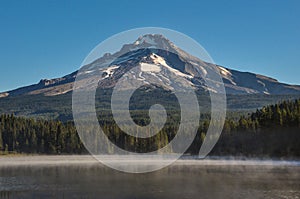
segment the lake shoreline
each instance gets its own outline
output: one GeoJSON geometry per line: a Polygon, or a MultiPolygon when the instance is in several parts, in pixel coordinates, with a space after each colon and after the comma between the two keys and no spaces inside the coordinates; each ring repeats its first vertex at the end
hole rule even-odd
{"type": "MultiPolygon", "coordinates": [[[[66,165],[64,166],[73,165],[104,165],[90,155],[25,155],[23,156],[0,156],[0,168],[6,167],[21,166],[59,166],[66,165]]],[[[198,159],[194,156],[184,157],[174,162],[172,165],[195,166],[277,166],[285,166],[300,167],[300,160],[284,160],[262,159],[251,159],[239,158],[233,159],[233,157],[208,157],[204,159],[198,159]]],[[[103,159],[107,162],[116,162],[122,164],[160,164],[168,159],[157,158],[154,156],[145,156],[141,158],[137,156],[118,156],[104,155],[102,156],[98,156],[98,159],[103,159]]]]}

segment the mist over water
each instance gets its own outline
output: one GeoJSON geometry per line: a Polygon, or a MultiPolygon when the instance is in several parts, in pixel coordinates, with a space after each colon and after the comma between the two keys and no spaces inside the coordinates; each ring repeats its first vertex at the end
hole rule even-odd
{"type": "Polygon", "coordinates": [[[161,170],[154,172],[142,174],[129,174],[113,170],[100,164],[89,156],[44,156],[40,157],[28,157],[0,158],[0,198],[103,198],[107,199],[114,198],[119,199],[146,198],[188,198],[280,198],[299,198],[300,192],[300,171],[299,162],[261,161],[209,160],[180,160],[176,162],[171,166],[161,170]]]}

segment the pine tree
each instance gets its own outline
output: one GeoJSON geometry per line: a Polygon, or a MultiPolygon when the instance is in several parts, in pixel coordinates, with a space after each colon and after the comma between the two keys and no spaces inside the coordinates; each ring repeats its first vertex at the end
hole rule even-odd
{"type": "Polygon", "coordinates": [[[0,151],[3,151],[3,146],[2,133],[1,122],[0,124],[0,151]]]}

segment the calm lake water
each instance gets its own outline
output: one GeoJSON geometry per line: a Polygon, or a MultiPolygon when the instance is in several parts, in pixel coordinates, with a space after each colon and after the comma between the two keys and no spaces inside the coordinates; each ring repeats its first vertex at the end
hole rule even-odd
{"type": "Polygon", "coordinates": [[[88,198],[121,199],[148,199],[152,198],[167,199],[225,198],[285,198],[300,198],[300,166],[299,162],[277,162],[245,161],[220,161],[216,160],[202,161],[181,160],[169,167],[155,172],[143,174],[129,174],[116,171],[101,165],[88,157],[81,159],[73,156],[51,157],[44,156],[40,157],[22,157],[0,158],[0,198],[88,198]]]}

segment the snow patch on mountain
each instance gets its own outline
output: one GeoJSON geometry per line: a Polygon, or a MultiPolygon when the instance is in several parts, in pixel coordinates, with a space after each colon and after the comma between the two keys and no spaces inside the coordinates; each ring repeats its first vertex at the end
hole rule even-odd
{"type": "Polygon", "coordinates": [[[173,68],[166,63],[165,59],[161,57],[154,53],[152,53],[150,57],[152,59],[153,63],[158,64],[162,66],[163,66],[176,75],[190,79],[194,78],[193,77],[193,76],[186,74],[183,73],[178,70],[173,68]]]}
{"type": "Polygon", "coordinates": [[[142,75],[142,72],[140,72],[138,76],[139,77],[138,80],[143,80],[141,81],[146,80],[142,75]]]}
{"type": "Polygon", "coordinates": [[[152,60],[154,64],[159,64],[163,66],[167,66],[166,61],[164,60],[165,59],[159,56],[154,53],[153,52],[150,56],[150,57],[152,60]]]}
{"type": "Polygon", "coordinates": [[[83,72],[86,74],[89,74],[94,72],[94,70],[88,70],[83,72]]]}
{"type": "Polygon", "coordinates": [[[141,71],[146,72],[155,72],[157,73],[161,71],[161,68],[159,66],[152,64],[144,63],[140,63],[141,71]]]}
{"type": "Polygon", "coordinates": [[[198,76],[203,77],[203,78],[207,76],[208,73],[206,69],[197,63],[192,61],[190,61],[190,64],[194,65],[192,66],[197,66],[193,68],[197,71],[198,74],[194,74],[194,76],[198,76]]]}
{"type": "Polygon", "coordinates": [[[220,71],[223,76],[230,77],[232,76],[232,73],[228,70],[220,66],[219,67],[220,71]]]}
{"type": "MultiPolygon", "coordinates": [[[[219,66],[217,67],[219,68],[222,78],[228,80],[231,84],[236,86],[237,84],[234,80],[232,76],[234,75],[227,69],[223,67],[219,66]]],[[[249,93],[248,91],[247,93],[249,93]]]]}
{"type": "Polygon", "coordinates": [[[105,74],[104,78],[111,77],[109,76],[113,75],[114,71],[120,67],[118,66],[115,65],[111,66],[107,68],[104,70],[103,71],[104,76],[105,74]]]}

